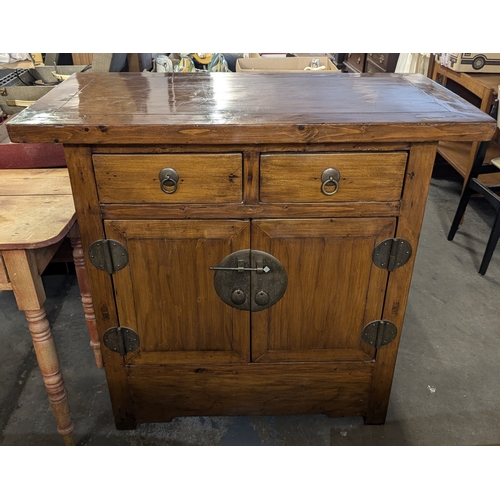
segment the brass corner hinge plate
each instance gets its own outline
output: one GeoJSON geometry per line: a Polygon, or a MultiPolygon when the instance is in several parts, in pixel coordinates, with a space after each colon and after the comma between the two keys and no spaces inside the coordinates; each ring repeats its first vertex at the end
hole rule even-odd
{"type": "Polygon", "coordinates": [[[412,253],[412,247],[409,241],[402,238],[391,238],[383,241],[376,246],[373,251],[372,258],[375,265],[380,268],[392,271],[406,264],[410,260],[412,253]]]}
{"type": "Polygon", "coordinates": [[[395,324],[390,321],[380,320],[368,323],[364,328],[361,335],[361,340],[367,344],[375,347],[378,349],[391,342],[397,337],[397,328],[395,324]]]}
{"type": "Polygon", "coordinates": [[[111,327],[104,333],[103,340],[104,345],[110,350],[118,353],[123,356],[138,349],[140,345],[140,340],[138,334],[132,329],[124,327],[111,327]]]}
{"type": "Polygon", "coordinates": [[[120,270],[127,266],[129,259],[127,250],[120,242],[109,239],[105,239],[101,240],[98,240],[90,245],[88,254],[91,263],[97,268],[105,271],[111,274],[120,270]]]}

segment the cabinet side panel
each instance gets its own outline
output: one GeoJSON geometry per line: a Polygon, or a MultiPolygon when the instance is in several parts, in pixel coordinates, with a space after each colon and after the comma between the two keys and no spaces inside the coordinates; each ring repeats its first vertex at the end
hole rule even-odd
{"type": "Polygon", "coordinates": [[[411,147],[401,207],[401,213],[396,232],[396,237],[405,239],[409,241],[414,251],[408,263],[390,273],[383,315],[383,320],[394,322],[398,331],[397,339],[382,347],[377,351],[376,362],[368,414],[366,418],[366,423],[381,424],[385,421],[396,360],[411,281],[417,247],[424,214],[430,179],[436,153],[436,144],[418,144],[411,147]]]}
{"type": "MultiPolygon", "coordinates": [[[[66,157],[79,225],[94,309],[101,345],[103,346],[103,334],[108,328],[118,326],[111,276],[95,267],[88,260],[88,248],[94,241],[105,238],[93,170],[90,148],[75,146],[65,146],[66,157]]],[[[103,347],[102,352],[115,420],[117,428],[128,429],[135,427],[135,412],[129,389],[124,361],[122,357],[103,347]]]]}

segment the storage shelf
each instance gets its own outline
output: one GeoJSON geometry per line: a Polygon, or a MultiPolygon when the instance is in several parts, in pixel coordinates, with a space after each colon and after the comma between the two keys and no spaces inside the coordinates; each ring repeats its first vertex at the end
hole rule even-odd
{"type": "MultiPolygon", "coordinates": [[[[440,141],[438,147],[438,153],[459,173],[466,179],[468,172],[463,168],[467,165],[471,164],[471,150],[474,144],[473,142],[460,142],[440,141]]],[[[500,145],[493,141],[489,144],[485,159],[486,163],[487,162],[494,158],[500,157],[500,145]]],[[[480,180],[487,185],[496,185],[500,184],[500,174],[486,174],[479,176],[480,180]]]]}
{"type": "MultiPolygon", "coordinates": [[[[500,83],[500,73],[491,74],[483,73],[465,73],[457,72],[445,67],[434,61],[432,72],[432,79],[473,104],[484,112],[489,113],[492,105],[498,94],[498,87],[500,83]]],[[[464,179],[464,185],[470,172],[479,143],[475,142],[457,142],[441,141],[438,145],[438,152],[464,179]]],[[[490,144],[486,156],[486,162],[496,157],[500,157],[500,146],[498,142],[498,130],[495,138],[490,144]]],[[[479,177],[486,185],[500,184],[500,174],[487,174],[479,177]]]]}

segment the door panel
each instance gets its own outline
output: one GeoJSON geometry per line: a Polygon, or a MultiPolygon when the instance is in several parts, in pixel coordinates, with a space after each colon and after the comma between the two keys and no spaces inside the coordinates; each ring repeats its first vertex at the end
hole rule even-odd
{"type": "Polygon", "coordinates": [[[261,220],[252,222],[252,249],[262,250],[271,254],[281,261],[288,273],[288,287],[282,299],[269,309],[252,313],[252,360],[261,362],[294,361],[369,360],[374,358],[375,349],[360,341],[362,329],[367,323],[381,318],[388,272],[375,266],[372,261],[372,253],[375,246],[383,240],[394,236],[396,218],[348,218],[342,219],[288,220],[261,220]]]}
{"type": "Polygon", "coordinates": [[[129,254],[129,265],[113,275],[120,325],[134,329],[139,334],[140,348],[127,356],[127,362],[138,364],[216,362],[217,363],[250,361],[250,321],[249,312],[234,309],[220,300],[213,287],[213,272],[210,267],[215,266],[229,253],[250,247],[250,223],[246,221],[105,221],[106,238],[115,239],[125,245],[129,254]]]}

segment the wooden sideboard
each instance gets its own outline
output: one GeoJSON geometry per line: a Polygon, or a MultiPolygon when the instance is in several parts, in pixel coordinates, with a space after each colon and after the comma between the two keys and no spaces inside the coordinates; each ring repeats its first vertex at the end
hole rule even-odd
{"type": "Polygon", "coordinates": [[[343,66],[345,71],[351,73],[390,73],[394,72],[396,67],[399,56],[399,53],[344,53],[343,66]]]}
{"type": "MultiPolygon", "coordinates": [[[[486,113],[490,112],[493,102],[498,96],[498,88],[500,84],[500,73],[468,73],[456,72],[434,61],[431,72],[431,78],[477,107],[486,113]]],[[[464,183],[466,182],[479,146],[479,141],[465,141],[458,143],[452,141],[444,140],[439,142],[438,152],[464,179],[464,183]]],[[[500,157],[500,146],[498,142],[499,135],[497,130],[494,140],[490,142],[485,160],[489,162],[492,158],[500,157]]],[[[481,181],[488,185],[497,185],[500,181],[499,174],[486,174],[480,176],[481,181]]]]}
{"type": "Polygon", "coordinates": [[[178,416],[209,415],[257,415],[323,413],[332,416],[363,416],[366,423],[384,423],[430,177],[439,140],[478,141],[493,136],[495,121],[423,75],[281,74],[156,74],[77,73],[7,124],[12,141],[59,142],[64,144],[88,268],[116,425],[121,429],[133,428],[138,422],[162,422],[178,416]]]}

